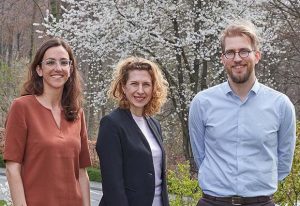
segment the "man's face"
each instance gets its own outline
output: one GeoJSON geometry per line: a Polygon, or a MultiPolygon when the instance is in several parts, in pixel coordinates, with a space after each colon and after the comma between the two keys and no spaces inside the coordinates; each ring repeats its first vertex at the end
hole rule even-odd
{"type": "Polygon", "coordinates": [[[245,83],[249,81],[249,79],[254,80],[255,78],[255,73],[254,71],[255,65],[259,62],[261,55],[259,51],[254,51],[252,47],[250,38],[247,36],[235,36],[233,37],[225,37],[224,47],[225,51],[221,58],[224,66],[228,75],[229,80],[234,83],[239,84],[245,83]]]}

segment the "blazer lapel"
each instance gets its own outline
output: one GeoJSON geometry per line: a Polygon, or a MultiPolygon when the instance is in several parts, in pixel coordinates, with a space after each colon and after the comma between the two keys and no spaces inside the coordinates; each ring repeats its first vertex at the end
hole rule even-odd
{"type": "Polygon", "coordinates": [[[135,138],[139,138],[141,139],[143,143],[149,151],[150,153],[151,151],[151,149],[149,144],[146,138],[135,121],[132,116],[131,112],[128,110],[124,110],[128,119],[128,124],[131,125],[131,128],[136,131],[137,135],[138,133],[137,137],[133,137],[135,138]]]}
{"type": "Polygon", "coordinates": [[[156,125],[154,121],[149,117],[146,117],[146,122],[147,120],[148,125],[150,128],[157,141],[163,151],[163,146],[161,133],[159,132],[158,125],[156,125]]]}

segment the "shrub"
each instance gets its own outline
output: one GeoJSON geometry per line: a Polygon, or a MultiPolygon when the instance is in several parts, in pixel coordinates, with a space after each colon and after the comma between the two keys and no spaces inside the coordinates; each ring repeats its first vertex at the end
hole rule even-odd
{"type": "Polygon", "coordinates": [[[300,137],[300,122],[298,122],[297,125],[297,136],[296,147],[293,161],[293,165],[291,173],[286,177],[284,181],[280,182],[278,186],[278,190],[275,194],[275,202],[280,205],[290,206],[294,206],[297,205],[297,200],[299,203],[300,199],[300,137]]]}
{"type": "Polygon", "coordinates": [[[0,200],[0,206],[6,206],[7,205],[6,201],[2,200],[0,200]]]}
{"type": "Polygon", "coordinates": [[[0,167],[5,168],[5,165],[2,154],[0,154],[0,167]]]}
{"type": "Polygon", "coordinates": [[[168,172],[168,188],[170,196],[170,205],[173,206],[192,206],[196,205],[202,193],[200,187],[198,186],[198,182],[196,178],[192,178],[190,174],[190,166],[187,160],[186,162],[182,164],[178,164],[178,165],[174,171],[170,170],[168,172]]]}
{"type": "Polygon", "coordinates": [[[102,180],[99,168],[89,167],[88,166],[87,171],[88,175],[91,182],[92,181],[101,182],[102,180]]]}

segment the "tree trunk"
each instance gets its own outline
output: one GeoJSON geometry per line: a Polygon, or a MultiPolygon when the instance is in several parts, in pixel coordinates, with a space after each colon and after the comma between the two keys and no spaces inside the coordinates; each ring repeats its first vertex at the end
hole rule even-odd
{"type": "Polygon", "coordinates": [[[33,11],[31,19],[31,23],[30,38],[30,44],[29,57],[30,61],[32,61],[34,49],[34,39],[35,31],[33,23],[35,22],[36,16],[37,7],[36,4],[33,4],[33,11]]]}
{"type": "Polygon", "coordinates": [[[203,60],[203,65],[201,77],[201,90],[207,89],[208,88],[207,83],[207,76],[208,66],[208,62],[205,60],[203,60]]]}
{"type": "Polygon", "coordinates": [[[8,54],[7,61],[8,67],[11,67],[12,66],[13,52],[13,28],[12,31],[9,37],[7,52],[8,54]]]}

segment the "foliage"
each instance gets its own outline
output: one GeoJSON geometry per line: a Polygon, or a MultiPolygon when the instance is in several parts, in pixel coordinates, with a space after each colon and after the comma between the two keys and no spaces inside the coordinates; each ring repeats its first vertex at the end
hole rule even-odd
{"type": "Polygon", "coordinates": [[[9,67],[8,65],[4,63],[0,60],[0,112],[0,127],[2,127],[4,123],[5,116],[12,101],[17,95],[22,73],[24,72],[21,72],[20,65],[17,65],[24,63],[21,61],[19,62],[15,62],[15,67],[9,67]]]}
{"type": "Polygon", "coordinates": [[[275,202],[281,205],[292,206],[297,205],[297,201],[300,201],[300,122],[298,122],[297,125],[297,137],[296,148],[294,156],[293,165],[291,173],[285,178],[285,180],[279,183],[278,191],[275,194],[275,202]]]}
{"type": "Polygon", "coordinates": [[[1,153],[0,155],[0,166],[1,168],[5,168],[5,164],[3,159],[3,155],[1,153]]]}
{"type": "Polygon", "coordinates": [[[15,88],[14,81],[14,75],[12,69],[9,68],[7,64],[4,63],[0,60],[0,101],[0,111],[6,112],[7,109],[9,104],[10,103],[9,98],[13,89],[15,88]]]}
{"type": "Polygon", "coordinates": [[[0,200],[0,206],[6,206],[7,205],[5,200],[0,200]]]}
{"type": "Polygon", "coordinates": [[[88,166],[87,171],[89,178],[89,180],[92,181],[101,182],[102,180],[99,168],[89,167],[88,166]]]}
{"type": "Polygon", "coordinates": [[[196,205],[202,193],[200,188],[198,185],[198,181],[194,178],[191,177],[190,172],[190,167],[188,161],[186,161],[186,162],[182,164],[178,164],[176,170],[169,170],[168,173],[168,188],[170,196],[170,200],[171,206],[187,206],[196,205]]]}

